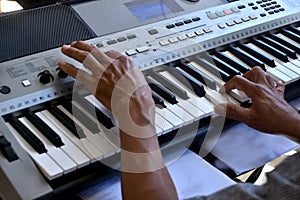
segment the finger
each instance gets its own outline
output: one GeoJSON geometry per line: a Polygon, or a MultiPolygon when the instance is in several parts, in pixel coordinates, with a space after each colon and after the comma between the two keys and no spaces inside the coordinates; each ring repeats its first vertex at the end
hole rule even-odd
{"type": "Polygon", "coordinates": [[[81,50],[90,52],[93,51],[94,47],[95,49],[96,47],[87,43],[83,41],[75,41],[71,43],[71,46],[77,48],[81,50]]]}
{"type": "Polygon", "coordinates": [[[255,67],[253,68],[244,74],[243,77],[244,77],[249,80],[256,83],[260,82],[263,76],[264,77],[266,75],[265,72],[261,69],[263,68],[257,67],[255,67]]]}
{"type": "Polygon", "coordinates": [[[119,57],[123,56],[120,52],[112,50],[108,50],[110,51],[105,52],[106,55],[114,59],[118,59],[119,57]]]}
{"type": "Polygon", "coordinates": [[[232,90],[235,89],[241,90],[241,91],[245,92],[247,96],[252,97],[253,95],[253,89],[252,91],[253,85],[254,83],[245,78],[246,77],[240,76],[238,75],[229,80],[228,82],[224,84],[225,92],[228,93],[232,90]]]}
{"type": "Polygon", "coordinates": [[[228,118],[231,119],[239,121],[247,122],[247,116],[249,116],[249,112],[250,112],[248,108],[244,108],[238,105],[234,104],[227,103],[229,104],[220,104],[216,105],[214,109],[216,113],[220,115],[228,118]]]}
{"type": "Polygon", "coordinates": [[[64,45],[63,45],[61,49],[62,53],[63,53],[68,56],[82,63],[86,58],[89,54],[88,52],[80,50],[80,49],[70,46],[71,47],[64,45]]]}
{"type": "Polygon", "coordinates": [[[280,95],[281,94],[283,96],[285,91],[285,87],[284,83],[280,80],[276,82],[276,88],[280,95]]]}
{"type": "Polygon", "coordinates": [[[271,88],[275,89],[276,85],[275,81],[274,80],[270,75],[266,75],[266,79],[268,84],[271,88]]]}

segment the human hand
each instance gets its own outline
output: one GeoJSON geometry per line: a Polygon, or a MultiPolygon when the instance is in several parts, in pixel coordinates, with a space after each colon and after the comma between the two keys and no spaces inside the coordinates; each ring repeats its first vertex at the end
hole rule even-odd
{"type": "Polygon", "coordinates": [[[139,125],[143,126],[153,122],[154,114],[154,104],[151,91],[146,82],[142,73],[137,69],[129,58],[115,51],[102,52],[94,46],[81,41],[73,42],[69,47],[65,45],[61,48],[62,53],[80,62],[93,73],[91,74],[77,68],[71,64],[63,61],[59,61],[59,67],[65,72],[80,82],[106,107],[120,120],[126,120],[127,122],[129,116],[139,125]],[[125,115],[126,111],[129,111],[128,115],[125,115]]]}
{"type": "Polygon", "coordinates": [[[252,104],[250,108],[244,108],[238,105],[227,103],[229,104],[220,104],[215,107],[215,112],[228,118],[243,122],[251,127],[263,132],[272,133],[282,133],[299,137],[299,132],[300,116],[295,109],[288,104],[284,99],[284,91],[285,87],[282,81],[275,81],[259,67],[256,67],[241,76],[236,76],[229,81],[224,85],[223,92],[228,93],[233,89],[237,89],[245,92],[252,100],[252,104]]]}

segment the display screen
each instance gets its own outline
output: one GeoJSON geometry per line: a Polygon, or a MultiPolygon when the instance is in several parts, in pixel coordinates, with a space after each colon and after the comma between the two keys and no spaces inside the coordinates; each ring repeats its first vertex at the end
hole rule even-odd
{"type": "Polygon", "coordinates": [[[167,15],[168,14],[173,13],[173,12],[165,3],[161,1],[156,1],[158,2],[152,2],[145,4],[132,7],[129,8],[130,11],[137,17],[139,21],[144,21],[167,15]]]}

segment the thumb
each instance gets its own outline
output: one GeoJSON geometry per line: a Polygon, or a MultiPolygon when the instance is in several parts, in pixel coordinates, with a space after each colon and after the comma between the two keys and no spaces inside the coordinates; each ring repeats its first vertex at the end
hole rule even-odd
{"type": "Polygon", "coordinates": [[[249,110],[248,108],[244,108],[240,106],[235,104],[231,104],[227,103],[228,104],[220,104],[216,105],[214,109],[216,113],[220,115],[228,118],[231,119],[239,121],[245,121],[245,120],[249,114],[249,110]]]}

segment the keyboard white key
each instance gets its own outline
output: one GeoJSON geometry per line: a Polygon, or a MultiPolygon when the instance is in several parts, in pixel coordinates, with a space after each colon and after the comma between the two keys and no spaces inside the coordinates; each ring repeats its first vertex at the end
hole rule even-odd
{"type": "Polygon", "coordinates": [[[170,124],[167,120],[162,117],[157,113],[155,115],[155,122],[156,126],[158,126],[162,131],[161,135],[162,134],[163,134],[172,130],[173,129],[174,129],[172,124],[170,124]]]}
{"type": "Polygon", "coordinates": [[[169,122],[171,124],[172,124],[174,129],[179,128],[184,125],[184,121],[179,118],[171,112],[169,110],[165,109],[161,109],[157,107],[155,107],[155,109],[156,113],[157,113],[163,118],[169,122]]]}

